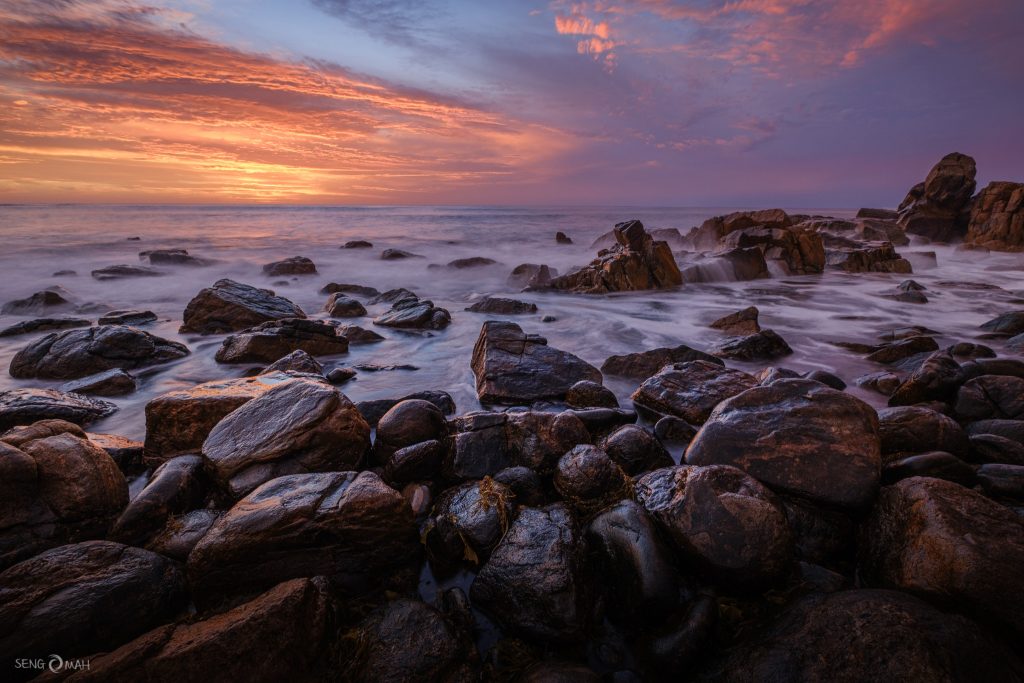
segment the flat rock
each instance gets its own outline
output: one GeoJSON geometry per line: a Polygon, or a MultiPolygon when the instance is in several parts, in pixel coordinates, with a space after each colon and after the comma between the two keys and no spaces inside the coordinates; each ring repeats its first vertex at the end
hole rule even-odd
{"type": "Polygon", "coordinates": [[[694,361],[704,361],[724,366],[723,361],[709,354],[697,350],[685,345],[674,346],[623,355],[610,356],[601,366],[601,371],[606,374],[641,380],[645,380],[653,375],[666,365],[694,361]]]}
{"type": "Polygon", "coordinates": [[[133,393],[137,388],[136,380],[131,374],[119,368],[106,371],[64,384],[60,390],[64,392],[104,396],[118,396],[133,393]]]}
{"type": "Polygon", "coordinates": [[[660,415],[670,415],[681,418],[692,424],[701,424],[706,421],[714,408],[723,401],[757,385],[757,380],[747,373],[702,360],[679,363],[664,366],[657,374],[647,378],[631,397],[636,404],[660,415]]]}
{"type": "Polygon", "coordinates": [[[348,341],[336,326],[324,321],[299,318],[290,318],[265,322],[252,328],[226,337],[215,355],[216,361],[220,363],[272,363],[297,350],[301,350],[313,356],[321,356],[342,354],[348,352],[348,341]]]}
{"type": "Polygon", "coordinates": [[[144,277],[153,277],[162,276],[166,274],[165,272],[151,267],[122,264],[120,265],[114,265],[91,271],[92,278],[102,281],[144,277]]]}
{"type": "Polygon", "coordinates": [[[111,311],[99,318],[98,325],[125,325],[134,326],[146,324],[157,321],[157,315],[151,311],[145,310],[118,310],[111,311]]]}
{"type": "Polygon", "coordinates": [[[182,333],[216,334],[243,330],[268,321],[290,318],[305,318],[305,314],[300,308],[286,298],[276,296],[271,290],[254,288],[225,278],[216,282],[213,287],[202,290],[187,305],[183,317],[182,333]]]}
{"type": "Polygon", "coordinates": [[[296,256],[264,265],[262,268],[264,274],[271,277],[293,275],[299,275],[316,274],[316,267],[312,260],[308,258],[300,256],[296,256]]]}
{"type": "Polygon", "coordinates": [[[716,344],[710,349],[710,353],[716,357],[747,361],[762,360],[768,360],[792,354],[792,350],[782,337],[772,330],[763,330],[757,333],[741,337],[730,338],[716,344]]]}
{"type": "Polygon", "coordinates": [[[372,287],[353,284],[339,283],[330,283],[321,288],[320,294],[329,294],[339,293],[354,294],[365,297],[377,297],[380,293],[378,290],[372,287]]]}
{"type": "Polygon", "coordinates": [[[84,426],[115,413],[118,406],[105,401],[76,394],[71,394],[52,389],[19,388],[0,392],[0,432],[19,425],[28,425],[40,420],[57,419],[84,426]]]}
{"type": "Polygon", "coordinates": [[[0,331],[0,337],[5,337],[47,331],[87,327],[92,324],[88,319],[72,318],[40,318],[31,320],[19,322],[0,331]]]}
{"type": "Polygon", "coordinates": [[[506,298],[494,297],[486,297],[468,307],[466,310],[472,312],[505,315],[516,315],[536,313],[538,311],[536,304],[506,298]]]}

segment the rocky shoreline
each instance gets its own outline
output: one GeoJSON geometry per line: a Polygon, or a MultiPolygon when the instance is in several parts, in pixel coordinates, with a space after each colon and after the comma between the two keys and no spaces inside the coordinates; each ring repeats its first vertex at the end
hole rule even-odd
{"type": "MultiPolygon", "coordinates": [[[[197,292],[180,315],[186,345],[142,329],[158,317],[147,310],[98,310],[57,287],[3,305],[4,314],[33,317],[0,332],[20,344],[8,372],[29,385],[0,392],[0,660],[12,679],[125,680],[575,681],[692,680],[1024,680],[1024,358],[1024,310],[1009,308],[968,337],[940,347],[933,329],[910,323],[882,338],[835,342],[878,369],[857,378],[785,367],[795,348],[750,306],[708,323],[720,340],[699,350],[683,343],[611,356],[597,367],[538,333],[536,304],[505,297],[481,297],[464,313],[400,288],[381,292],[364,284],[332,283],[321,288],[323,311],[315,314],[271,290],[222,278],[197,292]],[[456,405],[448,386],[355,403],[343,391],[354,376],[403,366],[321,364],[357,345],[381,343],[389,334],[440,335],[465,314],[487,316],[467,358],[482,411],[456,405]],[[118,409],[109,397],[132,394],[146,375],[194,354],[207,354],[225,369],[224,378],[181,387],[147,401],[144,441],[85,431],[118,409]],[[47,672],[14,664],[55,655],[88,665],[47,672]],[[889,404],[878,410],[849,391],[848,382],[889,404]],[[629,406],[605,385],[611,380],[633,387],[629,406]]],[[[931,291],[910,278],[929,253],[905,245],[954,241],[963,252],[1024,251],[1024,184],[998,182],[976,192],[974,160],[955,153],[942,160],[895,211],[863,209],[854,220],[763,210],[716,216],[686,234],[626,221],[595,241],[596,259],[570,272],[527,262],[511,270],[509,283],[531,292],[627,296],[715,281],[778,280],[833,272],[908,276],[883,295],[912,307],[928,305],[931,291]]],[[[179,249],[142,251],[143,266],[118,265],[92,272],[96,279],[160,276],[162,268],[204,269],[213,262],[179,249]]],[[[267,277],[308,277],[318,272],[312,259],[292,257],[265,264],[267,277]]],[[[437,269],[464,272],[503,266],[485,256],[455,259],[437,269]]],[[[387,248],[380,260],[416,259],[417,254],[387,248]]],[[[369,253],[372,243],[354,239],[341,247],[369,253]]],[[[558,232],[552,250],[574,242],[558,232]]]]}

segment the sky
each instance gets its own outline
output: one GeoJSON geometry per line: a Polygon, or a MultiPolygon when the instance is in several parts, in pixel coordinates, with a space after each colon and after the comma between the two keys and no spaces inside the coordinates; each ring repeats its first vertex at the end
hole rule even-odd
{"type": "Polygon", "coordinates": [[[979,181],[1024,180],[1024,1],[1018,0],[134,0],[0,0],[0,202],[601,205],[846,207],[895,206],[944,154],[958,150],[978,160],[979,181]]]}

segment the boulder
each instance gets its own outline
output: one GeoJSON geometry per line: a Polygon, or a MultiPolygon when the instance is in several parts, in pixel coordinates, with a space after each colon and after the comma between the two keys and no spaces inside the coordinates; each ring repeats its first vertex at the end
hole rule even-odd
{"type": "Polygon", "coordinates": [[[338,325],[338,334],[345,337],[350,345],[355,345],[375,343],[382,341],[386,338],[372,330],[365,329],[356,325],[338,325]]]}
{"type": "Polygon", "coordinates": [[[639,220],[632,220],[615,225],[615,235],[617,244],[610,249],[599,252],[599,257],[580,270],[552,279],[546,287],[585,293],[600,293],[670,288],[682,285],[683,279],[667,242],[653,240],[639,220]]]}
{"type": "Polygon", "coordinates": [[[557,244],[569,245],[573,243],[572,239],[563,232],[558,230],[555,235],[555,240],[557,244]]]}
{"type": "Polygon", "coordinates": [[[207,490],[206,478],[203,469],[203,459],[196,454],[176,457],[166,461],[153,472],[146,485],[131,501],[120,515],[110,531],[109,539],[132,545],[143,546],[156,534],[162,530],[171,516],[188,512],[202,504],[207,490]]]}
{"type": "Polygon", "coordinates": [[[279,261],[270,263],[263,266],[262,270],[265,275],[272,277],[280,276],[313,274],[317,273],[316,267],[312,260],[306,257],[296,256],[279,261]]]}
{"type": "Polygon", "coordinates": [[[494,297],[485,297],[465,309],[471,312],[501,315],[515,315],[536,313],[538,311],[536,304],[506,298],[494,297]]]}
{"type": "Polygon", "coordinates": [[[784,510],[776,496],[750,476],[733,467],[714,465],[706,467],[678,466],[652,471],[636,481],[636,499],[645,508],[681,555],[717,582],[722,581],[741,587],[762,587],[778,580],[787,572],[792,561],[793,542],[784,510]]]}
{"type": "Polygon", "coordinates": [[[160,624],[170,621],[188,602],[182,573],[173,562],[149,551],[112,542],[96,540],[57,547],[17,564],[0,573],[0,657],[9,662],[17,658],[47,658],[56,653],[67,659],[110,650],[160,624]]]}
{"type": "Polygon", "coordinates": [[[433,403],[420,399],[411,399],[398,402],[383,415],[376,424],[376,441],[374,445],[374,453],[379,465],[385,465],[396,450],[430,440],[441,441],[447,437],[448,427],[443,411],[433,403]]]}
{"type": "Polygon", "coordinates": [[[37,421],[54,419],[67,421],[82,426],[90,424],[117,411],[117,406],[111,403],[77,394],[71,394],[52,389],[21,388],[0,391],[0,433],[16,426],[32,424],[37,421]]]}
{"type": "Polygon", "coordinates": [[[1024,466],[1011,464],[990,463],[981,465],[976,472],[977,482],[984,493],[991,498],[1005,501],[1011,504],[1017,504],[1024,503],[1024,466]]]}
{"type": "Polygon", "coordinates": [[[766,263],[788,275],[798,275],[817,274],[823,272],[826,262],[826,253],[821,235],[811,230],[800,227],[792,226],[783,228],[756,227],[733,230],[719,240],[719,249],[728,253],[755,248],[761,251],[766,263]]]}
{"type": "Polygon", "coordinates": [[[91,271],[92,277],[98,280],[103,281],[142,277],[155,277],[165,275],[165,272],[151,267],[120,264],[102,268],[91,271]]]}
{"type": "Polygon", "coordinates": [[[425,400],[436,406],[443,414],[448,415],[454,413],[456,407],[451,395],[446,392],[438,390],[428,390],[409,394],[397,399],[381,399],[357,402],[357,407],[371,428],[376,428],[382,416],[400,402],[410,400],[425,400]]]}
{"type": "Polygon", "coordinates": [[[631,397],[637,405],[660,415],[670,415],[681,418],[692,424],[700,424],[706,421],[713,409],[722,401],[757,385],[757,379],[744,372],[728,368],[703,360],[666,365],[658,373],[644,381],[631,397]]]}
{"type": "Polygon", "coordinates": [[[737,212],[722,216],[716,216],[705,221],[699,228],[695,228],[686,238],[697,250],[712,250],[717,248],[722,238],[735,231],[750,228],[785,229],[791,227],[794,223],[790,216],[781,209],[768,209],[766,210],[737,212]]]}
{"type": "Polygon", "coordinates": [[[597,382],[589,380],[581,380],[570,387],[566,394],[565,400],[568,405],[575,408],[588,408],[595,407],[618,408],[619,404],[614,392],[597,382]]]}
{"type": "Polygon", "coordinates": [[[25,315],[38,314],[71,308],[74,304],[70,300],[70,293],[60,287],[55,287],[37,292],[26,298],[7,302],[0,309],[0,314],[7,315],[25,315]]]}
{"type": "Polygon", "coordinates": [[[883,488],[862,529],[860,549],[862,576],[877,585],[890,586],[958,607],[962,611],[998,621],[1016,631],[1018,638],[1024,633],[1024,596],[1017,588],[1020,584],[1020,569],[1024,564],[1024,525],[1017,514],[980,494],[955,483],[932,478],[914,477],[883,488]]]}
{"type": "Polygon", "coordinates": [[[374,246],[371,242],[363,240],[349,240],[339,248],[346,249],[358,249],[371,248],[374,246]]]}
{"type": "Polygon", "coordinates": [[[144,444],[140,441],[136,441],[120,435],[108,434],[86,433],[87,439],[104,450],[114,461],[122,472],[128,474],[133,474],[143,469],[143,460],[144,444]]]}
{"type": "Polygon", "coordinates": [[[474,605],[482,609],[510,632],[543,642],[572,642],[582,640],[588,616],[588,605],[584,583],[584,553],[577,524],[565,505],[557,504],[541,509],[523,508],[472,584],[470,595],[474,605]]]}
{"type": "Polygon", "coordinates": [[[755,306],[750,306],[740,311],[727,315],[712,322],[709,327],[720,330],[732,336],[741,336],[755,334],[762,330],[758,322],[759,311],[755,306]]]}
{"type": "Polygon", "coordinates": [[[218,519],[189,555],[187,573],[198,598],[217,598],[224,594],[265,589],[287,579],[326,575],[339,590],[358,592],[375,586],[391,572],[417,559],[419,543],[412,512],[407,501],[372,472],[330,472],[282,476],[263,484],[218,519]]]}
{"type": "Polygon", "coordinates": [[[602,450],[593,445],[581,444],[574,447],[559,459],[553,479],[555,489],[571,508],[586,516],[601,510],[615,502],[629,497],[631,492],[631,483],[625,472],[602,450]]]}
{"type": "Polygon", "coordinates": [[[900,256],[890,242],[875,242],[862,246],[832,250],[828,252],[826,262],[829,267],[851,273],[876,272],[908,274],[914,272],[911,263],[900,256]]]}
{"type": "Polygon", "coordinates": [[[300,318],[292,318],[266,322],[239,333],[226,337],[214,357],[218,363],[272,363],[297,350],[301,350],[314,356],[336,355],[348,352],[348,341],[337,327],[327,322],[300,318]]]}
{"type": "Polygon", "coordinates": [[[381,256],[381,260],[401,260],[413,258],[424,258],[423,256],[399,249],[395,248],[389,248],[382,251],[381,256]]]}
{"type": "Polygon", "coordinates": [[[115,310],[107,313],[98,319],[98,325],[124,325],[135,326],[147,324],[157,320],[156,314],[151,311],[129,310],[115,310]]]}
{"type": "Polygon", "coordinates": [[[287,372],[320,375],[324,375],[324,368],[318,361],[305,351],[300,349],[292,352],[269,365],[260,374],[268,374],[282,372],[287,372]]]}
{"type": "Polygon", "coordinates": [[[380,291],[372,287],[354,284],[336,283],[329,283],[320,289],[319,293],[326,295],[337,293],[355,294],[359,296],[370,298],[380,296],[380,291]]]}
{"type": "Polygon", "coordinates": [[[0,337],[7,337],[46,331],[88,327],[92,324],[88,319],[70,318],[38,318],[20,322],[0,330],[0,337]]]}
{"type": "Polygon", "coordinates": [[[209,260],[190,255],[186,249],[158,249],[139,252],[139,259],[148,259],[152,265],[172,265],[199,266],[206,266],[211,264],[209,260]]]}
{"type": "Polygon", "coordinates": [[[807,379],[783,379],[766,386],[755,387],[724,401],[715,408],[686,451],[686,463],[693,465],[723,464],[738,467],[770,487],[829,505],[848,507],[863,507],[871,501],[878,485],[880,468],[880,444],[878,418],[875,410],[855,397],[807,379]]]}
{"type": "Polygon", "coordinates": [[[939,346],[933,337],[927,336],[912,336],[897,341],[886,343],[866,357],[868,361],[886,364],[891,364],[921,353],[928,353],[939,350],[939,346]]]}
{"type": "Polygon", "coordinates": [[[1024,443],[995,434],[980,434],[969,436],[969,450],[965,457],[969,462],[981,464],[994,463],[1020,465],[1024,465],[1024,443]]]}
{"type": "Polygon", "coordinates": [[[507,283],[511,286],[516,287],[533,287],[542,288],[547,286],[558,274],[557,270],[546,265],[524,263],[517,266],[513,269],[507,279],[507,283]]]}
{"type": "Polygon", "coordinates": [[[476,256],[472,257],[457,259],[445,264],[448,269],[465,269],[495,265],[499,262],[489,258],[476,256]]]}
{"type": "Polygon", "coordinates": [[[955,420],[943,414],[927,408],[916,406],[889,407],[878,411],[879,431],[881,446],[882,461],[887,462],[907,456],[934,451],[944,451],[959,457],[965,456],[970,448],[967,434],[955,420]]]}
{"type": "Polygon", "coordinates": [[[647,351],[609,357],[601,366],[601,371],[606,374],[613,375],[639,380],[644,380],[655,374],[665,365],[695,361],[704,361],[724,366],[723,361],[713,356],[694,349],[686,345],[680,345],[675,347],[658,348],[647,351]]]}
{"type": "Polygon", "coordinates": [[[137,388],[136,380],[132,375],[121,369],[116,368],[61,385],[61,391],[71,393],[105,396],[118,396],[133,393],[137,388]]]}
{"type": "Polygon", "coordinates": [[[360,302],[341,293],[332,293],[324,305],[324,310],[329,316],[337,318],[358,317],[363,316],[367,314],[367,310],[360,302]]]}
{"type": "Polygon", "coordinates": [[[438,330],[443,329],[451,323],[451,315],[447,309],[434,306],[433,301],[420,299],[415,295],[410,293],[402,298],[395,300],[390,310],[378,316],[373,320],[373,324],[403,329],[427,329],[438,330]]]}
{"type": "Polygon", "coordinates": [[[216,281],[213,287],[201,290],[188,304],[183,314],[183,324],[179,331],[183,333],[216,334],[242,330],[270,321],[291,318],[305,318],[305,314],[300,308],[287,299],[277,296],[270,290],[256,288],[227,279],[216,281]]]}
{"type": "Polygon", "coordinates": [[[889,406],[911,405],[931,401],[947,401],[952,399],[965,378],[960,364],[949,354],[943,351],[936,351],[926,358],[920,366],[905,380],[898,387],[889,398],[889,406]]]}
{"type": "Polygon", "coordinates": [[[956,416],[963,421],[974,421],[986,419],[1003,419],[1024,420],[1024,379],[1017,377],[998,375],[983,375],[966,381],[958,390],[955,406],[956,416]]]}
{"type": "Polygon", "coordinates": [[[966,244],[976,247],[1000,251],[1024,251],[1024,184],[1009,182],[990,182],[972,201],[970,217],[965,238],[966,244]]]}
{"type": "Polygon", "coordinates": [[[370,428],[351,401],[327,382],[299,376],[281,383],[242,405],[216,424],[202,446],[202,454],[214,479],[236,499],[246,495],[258,486],[276,477],[304,473],[358,469],[370,447],[370,428]]]}
{"type": "Polygon", "coordinates": [[[1024,311],[1012,311],[1000,315],[995,318],[988,321],[980,326],[988,335],[994,336],[1011,337],[1019,334],[1024,333],[1024,311]]]}
{"type": "Polygon", "coordinates": [[[711,354],[718,357],[745,361],[768,360],[792,354],[792,350],[782,337],[772,330],[768,329],[757,333],[741,337],[733,337],[717,343],[710,350],[711,354]]]}
{"type": "Polygon", "coordinates": [[[971,199],[976,187],[976,165],[973,158],[959,153],[947,154],[933,167],[924,182],[912,188],[899,207],[899,223],[907,232],[921,235],[931,240],[947,242],[964,235],[967,227],[971,199]]]}
{"type": "Polygon", "coordinates": [[[536,335],[528,335],[516,324],[504,321],[487,321],[483,325],[474,348],[471,365],[476,377],[478,395],[481,402],[509,405],[526,404],[545,399],[563,399],[571,386],[582,379],[600,383],[603,377],[597,369],[572,354],[548,346],[546,340],[536,335]]]}
{"type": "Polygon", "coordinates": [[[111,325],[53,333],[33,342],[17,353],[11,361],[10,374],[16,378],[75,379],[117,368],[134,369],[177,360],[189,354],[189,350],[182,344],[158,337],[129,326],[111,325]]]}
{"type": "Polygon", "coordinates": [[[627,424],[619,427],[601,439],[598,445],[627,475],[634,476],[649,470],[673,465],[673,461],[668,452],[658,439],[647,429],[637,424],[627,424]]]}
{"type": "Polygon", "coordinates": [[[470,481],[448,489],[439,496],[432,513],[421,533],[423,541],[432,560],[442,566],[455,565],[463,560],[477,566],[485,562],[494,548],[508,530],[513,517],[514,495],[509,487],[487,476],[480,480],[470,481]]]}
{"type": "Polygon", "coordinates": [[[391,485],[396,485],[426,481],[437,479],[440,473],[447,446],[440,441],[431,439],[397,449],[390,455],[384,464],[383,478],[391,485]]]}

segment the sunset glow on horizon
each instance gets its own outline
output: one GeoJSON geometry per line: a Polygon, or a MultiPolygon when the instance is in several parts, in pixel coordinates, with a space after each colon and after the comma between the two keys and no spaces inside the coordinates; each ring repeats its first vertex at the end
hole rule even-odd
{"type": "Polygon", "coordinates": [[[395,0],[224,1],[186,0],[0,0],[0,202],[26,202],[434,204],[603,204],[851,206],[891,205],[945,153],[958,150],[977,158],[980,182],[1024,177],[1024,145],[1016,131],[1024,112],[1024,45],[1016,32],[1024,13],[1018,0],[825,0],[664,0],[478,3],[395,0]]]}

